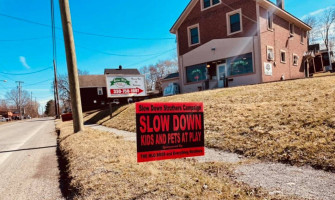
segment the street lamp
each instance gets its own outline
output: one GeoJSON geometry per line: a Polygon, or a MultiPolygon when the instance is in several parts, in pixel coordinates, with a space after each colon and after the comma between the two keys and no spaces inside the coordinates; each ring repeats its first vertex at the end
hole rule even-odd
{"type": "Polygon", "coordinates": [[[7,82],[7,80],[0,80],[0,81],[5,82],[7,82]]]}

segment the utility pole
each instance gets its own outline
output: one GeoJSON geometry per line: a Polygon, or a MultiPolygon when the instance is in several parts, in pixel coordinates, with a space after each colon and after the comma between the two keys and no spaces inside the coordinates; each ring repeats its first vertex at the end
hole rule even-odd
{"type": "Polygon", "coordinates": [[[56,70],[57,70],[56,68],[56,64],[54,59],[53,61],[54,69],[54,73],[55,81],[54,79],[55,91],[55,106],[56,118],[59,119],[60,119],[60,115],[59,100],[58,86],[58,82],[56,70]]]}
{"type": "Polygon", "coordinates": [[[25,83],[22,81],[16,81],[16,83],[18,83],[19,97],[19,111],[20,119],[22,119],[21,108],[21,91],[22,90],[21,86],[22,88],[21,84],[25,83]]]}
{"type": "Polygon", "coordinates": [[[79,84],[77,64],[75,50],[74,40],[72,26],[70,11],[69,4],[69,0],[59,0],[62,22],[64,40],[66,53],[68,73],[69,82],[71,99],[72,111],[73,119],[74,133],[76,133],[84,130],[83,121],[82,108],[80,96],[79,84]]]}
{"type": "Polygon", "coordinates": [[[54,0],[51,0],[51,17],[52,31],[53,57],[54,76],[54,97],[55,109],[56,119],[58,119],[60,118],[59,99],[58,87],[57,72],[57,68],[56,61],[57,59],[56,36],[55,20],[54,15],[54,0]]]}

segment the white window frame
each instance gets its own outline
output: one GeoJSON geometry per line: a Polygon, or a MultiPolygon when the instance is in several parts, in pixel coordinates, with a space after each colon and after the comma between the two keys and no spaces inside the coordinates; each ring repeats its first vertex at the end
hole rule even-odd
{"type": "Polygon", "coordinates": [[[270,11],[267,11],[267,29],[271,31],[275,30],[273,28],[273,15],[274,14],[270,15],[270,11]],[[271,21],[271,29],[269,26],[269,18],[271,21]]]}
{"type": "Polygon", "coordinates": [[[269,61],[274,61],[275,59],[275,52],[274,47],[270,46],[266,46],[266,59],[269,61]],[[269,54],[269,49],[272,49],[273,53],[273,58],[271,59],[270,60],[268,56],[269,54]]]}
{"type": "Polygon", "coordinates": [[[98,96],[102,96],[103,94],[103,89],[104,88],[101,87],[97,88],[97,92],[98,96]],[[98,92],[101,91],[101,94],[98,92]]]}
{"type": "Polygon", "coordinates": [[[201,11],[203,11],[211,8],[221,4],[222,2],[222,0],[219,0],[219,3],[214,5],[212,5],[212,1],[213,0],[210,0],[210,4],[211,4],[209,7],[205,8],[204,7],[204,0],[199,0],[201,1],[200,5],[201,3],[200,7],[201,5],[201,11]]]}
{"type": "Polygon", "coordinates": [[[295,25],[293,23],[289,23],[289,34],[292,36],[294,36],[295,30],[295,25]],[[291,24],[292,26],[292,34],[291,31],[291,24]]]}
{"type": "Polygon", "coordinates": [[[298,66],[299,64],[299,56],[298,55],[293,53],[293,60],[292,58],[293,64],[292,62],[293,66],[298,66]],[[297,63],[295,65],[294,61],[294,58],[296,55],[297,59],[297,63]]]}
{"type": "Polygon", "coordinates": [[[286,51],[282,50],[280,50],[280,62],[285,64],[287,61],[287,56],[286,51]],[[286,54],[285,55],[285,60],[282,59],[282,53],[286,54]]]}
{"type": "Polygon", "coordinates": [[[242,16],[242,12],[241,8],[236,10],[226,13],[228,14],[226,14],[227,30],[227,34],[228,36],[242,32],[243,32],[243,27],[242,16]],[[230,16],[235,14],[239,13],[240,19],[240,29],[241,27],[240,31],[234,32],[232,33],[231,31],[230,16]]]}
{"type": "Polygon", "coordinates": [[[189,47],[193,46],[198,45],[201,43],[200,36],[200,30],[199,23],[197,24],[195,24],[191,26],[187,27],[188,37],[188,41],[189,47]],[[199,39],[198,43],[192,44],[191,41],[192,43],[191,38],[191,29],[195,28],[197,27],[198,29],[198,41],[199,39]]]}

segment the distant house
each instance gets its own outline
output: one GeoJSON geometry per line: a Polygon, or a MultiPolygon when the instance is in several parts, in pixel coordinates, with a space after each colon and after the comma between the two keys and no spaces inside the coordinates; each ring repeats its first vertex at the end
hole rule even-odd
{"type": "Polygon", "coordinates": [[[177,35],[177,48],[179,72],[179,83],[182,93],[191,92],[206,89],[219,88],[227,86],[234,86],[263,83],[288,79],[304,78],[306,70],[303,57],[307,50],[307,32],[312,28],[288,12],[284,8],[285,3],[284,0],[277,0],[277,5],[268,0],[191,0],[188,5],[170,30],[170,32],[177,35]]]}
{"type": "Polygon", "coordinates": [[[81,96],[82,108],[84,112],[87,111],[91,110],[104,108],[107,104],[108,103],[106,87],[105,75],[84,75],[79,77],[80,92],[81,96]]]}
{"type": "MultiPolygon", "coordinates": [[[[311,58],[308,60],[309,70],[309,74],[313,74],[323,72],[329,71],[334,69],[331,64],[329,57],[329,53],[330,54],[332,58],[334,56],[333,51],[330,51],[328,54],[328,49],[320,50],[320,44],[313,44],[308,47],[309,52],[305,54],[311,58]]],[[[333,62],[332,64],[335,65],[333,62]]]]}
{"type": "MultiPolygon", "coordinates": [[[[104,75],[87,75],[79,76],[79,80],[80,90],[81,96],[82,108],[84,112],[97,109],[102,109],[108,107],[109,102],[113,100],[108,98],[107,99],[106,75],[110,74],[115,75],[119,74],[126,75],[131,75],[133,74],[138,75],[141,73],[136,69],[124,69],[123,70],[121,66],[117,69],[105,69],[104,71],[104,75]]],[[[119,99],[121,103],[127,103],[127,98],[122,98],[124,99],[119,99]]]]}
{"type": "Polygon", "coordinates": [[[11,111],[7,110],[2,110],[4,111],[0,111],[0,116],[7,118],[8,118],[12,119],[13,115],[13,113],[11,111]]]}
{"type": "MultiPolygon", "coordinates": [[[[176,89],[171,85],[178,85],[179,88],[179,73],[177,72],[175,73],[173,73],[169,74],[161,80],[162,84],[163,95],[166,96],[167,96],[166,92],[167,93],[169,93],[168,95],[172,95],[175,94],[176,91],[172,91],[176,89]]],[[[179,90],[178,91],[179,93],[179,90]]]]}

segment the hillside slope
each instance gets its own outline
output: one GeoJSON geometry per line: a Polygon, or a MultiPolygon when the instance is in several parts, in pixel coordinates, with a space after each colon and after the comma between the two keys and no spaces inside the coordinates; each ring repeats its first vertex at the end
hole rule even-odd
{"type": "MultiPolygon", "coordinates": [[[[205,110],[205,133],[207,146],[262,159],[298,165],[303,165],[307,164],[320,169],[335,171],[335,76],[324,77],[264,84],[258,85],[213,90],[167,97],[150,100],[156,102],[180,102],[197,101],[204,102],[205,110]]],[[[98,123],[110,127],[135,132],[135,105],[126,105],[115,111],[113,119],[109,120],[108,111],[103,111],[99,113],[93,113],[85,118],[91,122],[98,123]]]]}

